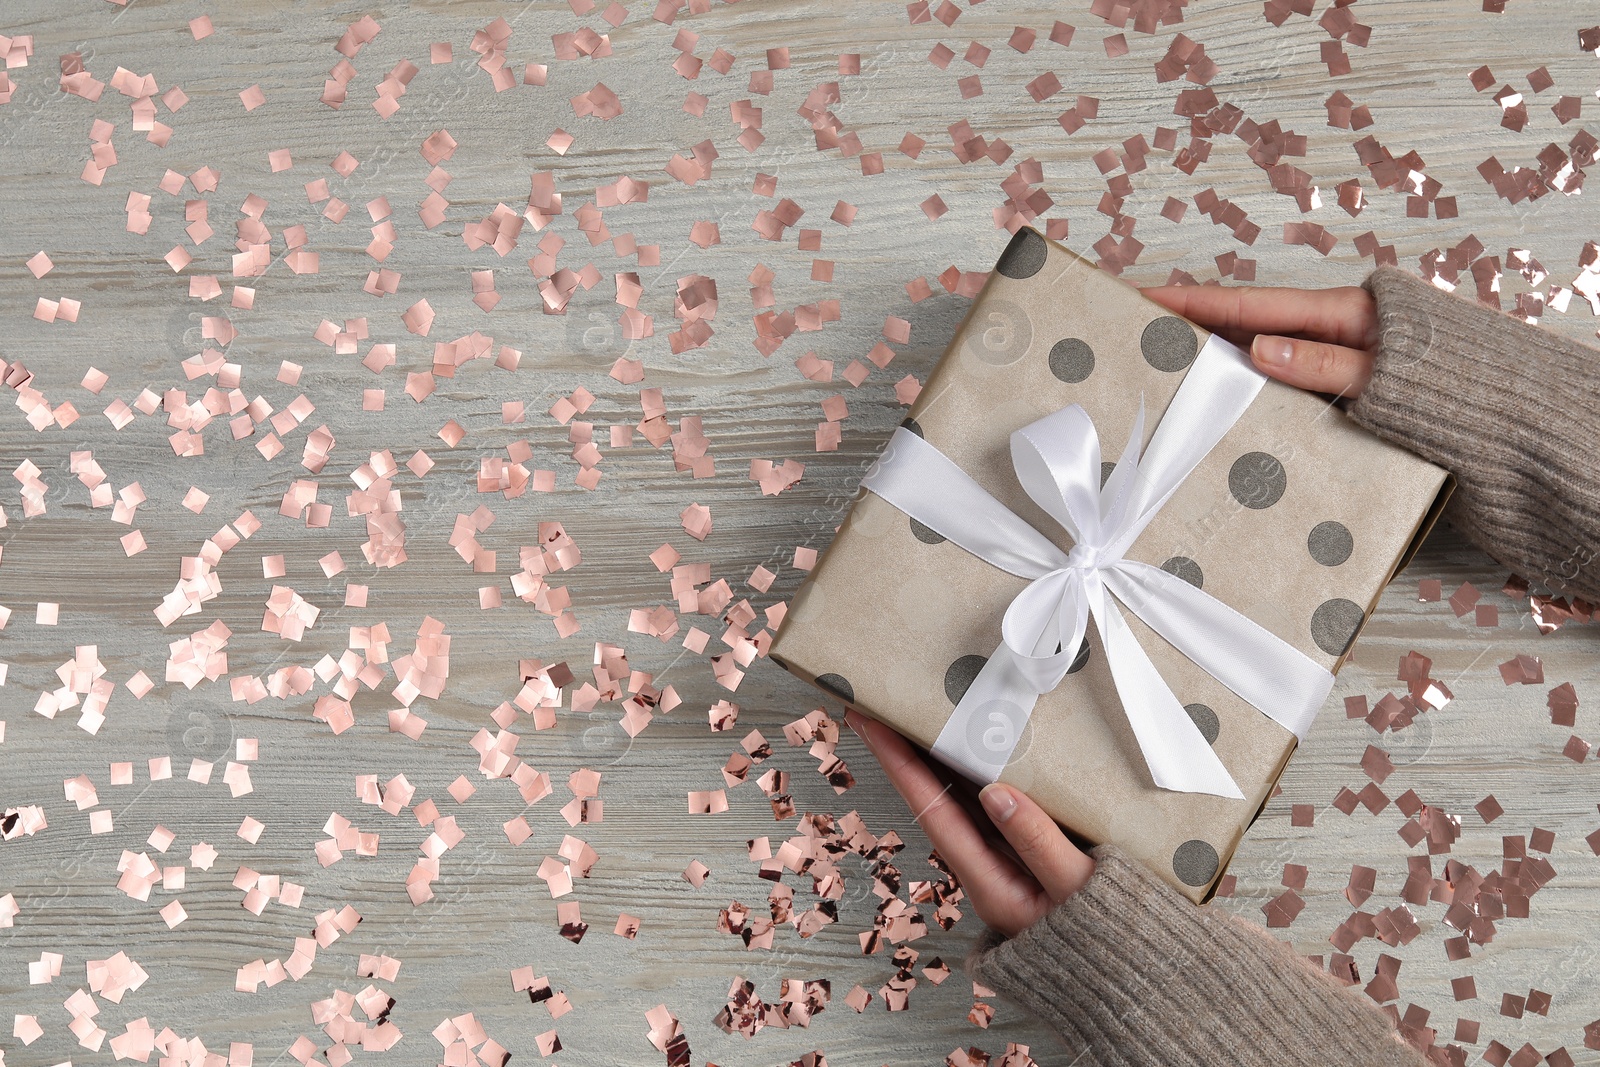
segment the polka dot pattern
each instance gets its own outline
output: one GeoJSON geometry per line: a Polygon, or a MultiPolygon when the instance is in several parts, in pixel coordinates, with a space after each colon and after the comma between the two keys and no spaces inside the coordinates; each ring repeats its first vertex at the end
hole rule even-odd
{"type": "Polygon", "coordinates": [[[1312,559],[1323,566],[1336,567],[1345,562],[1353,552],[1353,538],[1347,527],[1340,522],[1329,520],[1318,524],[1308,535],[1307,547],[1312,559]]]}
{"type": "Polygon", "coordinates": [[[1047,255],[1047,245],[1043,237],[1032,229],[1026,227],[1018,231],[999,258],[996,265],[997,271],[1005,277],[1019,280],[1029,278],[1038,273],[1045,263],[1047,255]]]}
{"type": "Polygon", "coordinates": [[[1253,510],[1263,510],[1275,504],[1282,498],[1287,487],[1287,477],[1282,463],[1275,457],[1265,452],[1253,451],[1240,456],[1230,468],[1228,479],[1229,492],[1240,505],[1253,510]]]}
{"type": "Polygon", "coordinates": [[[1182,556],[1173,556],[1161,564],[1162,570],[1177,577],[1198,589],[1203,587],[1203,572],[1199,565],[1192,559],[1182,556]]]}
{"type": "MultiPolygon", "coordinates": [[[[974,685],[993,657],[1012,579],[879,498],[849,522],[822,585],[832,600],[819,612],[795,600],[788,618],[810,617],[783,638],[779,648],[801,675],[832,694],[814,699],[837,717],[841,700],[932,742],[963,702],[973,706],[952,737],[1062,811],[1071,811],[1086,839],[1117,841],[1189,898],[1201,898],[1223,872],[1227,853],[1257,806],[1221,802],[1198,819],[1189,800],[1161,796],[1146,809],[1135,799],[1150,793],[1151,779],[1120,715],[1096,632],[1057,658],[1072,674],[1029,715],[974,685]],[[1085,803],[1079,782],[1093,774],[1096,803],[1085,803]],[[986,618],[969,617],[975,603],[986,618]]],[[[1298,392],[1270,389],[1194,470],[1161,518],[1128,554],[1253,617],[1319,664],[1331,666],[1351,649],[1389,552],[1400,542],[1426,475],[1397,479],[1394,491],[1375,496],[1361,486],[1384,464],[1405,461],[1359,441],[1332,438],[1315,419],[1318,405],[1298,392]]],[[[1045,239],[1042,228],[1000,240],[1007,248],[986,295],[971,307],[940,372],[956,403],[898,410],[906,430],[937,444],[1011,507],[1042,520],[1018,493],[1005,438],[1025,423],[1075,402],[1085,405],[1100,431],[1099,486],[1107,485],[1140,392],[1146,394],[1147,434],[1197,360],[1208,333],[1150,304],[1124,305],[1122,291],[1045,239]]],[[[1258,795],[1292,741],[1171,646],[1141,627],[1139,643],[1178,694],[1191,741],[1203,739],[1247,793],[1258,795]]],[[[1064,540],[1055,524],[1039,521],[1050,540],[1064,540]]]]}
{"type": "Polygon", "coordinates": [[[848,704],[854,702],[855,698],[853,687],[849,681],[841,675],[834,673],[828,673],[814,677],[815,684],[832,693],[848,704]]]}
{"type": "Polygon", "coordinates": [[[1214,847],[1203,840],[1191,839],[1178,846],[1173,855],[1173,870],[1178,879],[1187,885],[1197,887],[1207,885],[1215,876],[1220,864],[1220,859],[1214,847]]]}
{"type": "Polygon", "coordinates": [[[987,662],[987,657],[980,655],[965,655],[952,662],[946,672],[944,683],[945,694],[953,706],[958,704],[987,662]]]}
{"type": "Polygon", "coordinates": [[[1141,336],[1141,351],[1147,363],[1158,371],[1173,373],[1186,369],[1195,359],[1198,353],[1199,343],[1194,328],[1182,319],[1174,316],[1164,316],[1148,323],[1141,336]]]}
{"type": "Polygon", "coordinates": [[[1076,384],[1086,380],[1094,370],[1095,362],[1094,352],[1089,344],[1079,338],[1066,338],[1055,343],[1049,351],[1049,366],[1053,375],[1063,383],[1076,384]]]}
{"type": "Polygon", "coordinates": [[[1353,641],[1364,619],[1364,610],[1354,602],[1341,598],[1334,598],[1321,603],[1313,614],[1310,626],[1311,637],[1319,648],[1330,655],[1342,655],[1353,641]]]}

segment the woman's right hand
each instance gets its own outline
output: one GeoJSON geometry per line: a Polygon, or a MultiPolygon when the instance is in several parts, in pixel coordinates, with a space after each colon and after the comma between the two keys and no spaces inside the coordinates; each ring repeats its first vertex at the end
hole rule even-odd
{"type": "Polygon", "coordinates": [[[950,794],[949,787],[928,767],[908,741],[893,730],[850,709],[845,720],[876,757],[941,856],[961,884],[982,921],[1009,937],[1021,933],[1086,884],[1096,863],[1071,842],[1047,813],[1017,788],[998,783],[985,786],[979,798],[995,828],[981,825],[950,794]],[[993,844],[994,828],[1015,851],[1015,858],[993,844]]]}

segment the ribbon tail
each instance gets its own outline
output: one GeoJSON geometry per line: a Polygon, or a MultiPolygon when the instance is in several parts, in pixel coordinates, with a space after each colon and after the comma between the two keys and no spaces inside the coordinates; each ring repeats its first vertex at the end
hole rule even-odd
{"type": "Polygon", "coordinates": [[[1207,794],[1243,800],[1242,792],[1147,656],[1111,599],[1103,593],[1093,610],[1117,692],[1156,786],[1175,791],[1207,794]]]}
{"type": "Polygon", "coordinates": [[[1143,442],[1146,413],[1143,394],[1124,449],[1100,492],[1100,507],[1102,528],[1120,530],[1128,526],[1129,509],[1134,505],[1134,482],[1140,474],[1139,455],[1143,442]]]}
{"type": "Polygon", "coordinates": [[[1174,647],[1247,702],[1303,740],[1333,687],[1334,675],[1293,646],[1218,599],[1158,567],[1124,559],[1102,575],[1107,586],[1124,605],[1174,647]]]}
{"type": "Polygon", "coordinates": [[[993,653],[957,705],[930,750],[933,756],[971,780],[986,784],[997,781],[1027,732],[1030,717],[1040,694],[1029,681],[1020,658],[1003,643],[993,653]]]}

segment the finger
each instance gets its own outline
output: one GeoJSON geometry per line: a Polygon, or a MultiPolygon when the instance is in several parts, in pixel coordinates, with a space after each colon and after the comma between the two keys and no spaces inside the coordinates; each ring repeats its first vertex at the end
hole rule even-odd
{"type": "Polygon", "coordinates": [[[1024,793],[1008,785],[996,783],[985,787],[980,795],[984,808],[1024,864],[1038,880],[1053,903],[1060,903],[1082,888],[1094,871],[1094,860],[1078,849],[1065,835],[1050,816],[1024,793]]]}
{"type": "Polygon", "coordinates": [[[849,710],[845,719],[876,757],[933,844],[963,886],[983,921],[1011,937],[1027,928],[1048,908],[1049,900],[1042,886],[1023,868],[989,844],[974,821],[952,795],[948,786],[919,758],[909,743],[895,731],[849,710]]]}
{"type": "Polygon", "coordinates": [[[1290,334],[1358,349],[1372,348],[1377,329],[1375,304],[1370,294],[1358,287],[1343,287],[1321,290],[1203,285],[1199,286],[1163,286],[1143,290],[1143,294],[1172,311],[1238,343],[1255,334],[1290,334]]]}
{"type": "Polygon", "coordinates": [[[1358,397],[1369,381],[1373,368],[1373,356],[1368,352],[1319,341],[1312,341],[1261,334],[1253,340],[1250,350],[1252,361],[1261,371],[1286,383],[1306,390],[1345,397],[1358,397]]]}
{"type": "Polygon", "coordinates": [[[973,820],[951,794],[950,788],[921,760],[908,742],[892,729],[849,711],[846,720],[877,758],[888,776],[934,844],[949,861],[991,853],[996,861],[1003,858],[991,849],[973,820]]]}

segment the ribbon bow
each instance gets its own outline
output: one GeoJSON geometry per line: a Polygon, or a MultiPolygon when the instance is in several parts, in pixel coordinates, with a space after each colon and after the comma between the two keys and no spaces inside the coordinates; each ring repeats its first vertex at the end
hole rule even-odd
{"type": "Polygon", "coordinates": [[[1184,579],[1125,555],[1180,485],[1249,406],[1266,381],[1238,348],[1214,336],[1205,343],[1141,455],[1145,416],[1142,399],[1127,444],[1102,487],[1099,433],[1083,407],[1074,404],[1013,432],[1010,441],[1014,470],[1026,494],[1071,536],[1074,547],[1067,553],[999,502],[938,449],[902,426],[861,484],[936,533],[1003,570],[1030,580],[1005,611],[1001,642],[962,697],[931,751],[973,779],[994,781],[1008,762],[1039,696],[1055,688],[1072,668],[1092,616],[1121,702],[1157,787],[1243,799],[1243,794],[1140,645],[1119,609],[1118,602],[1230,690],[1302,739],[1332,687],[1334,675],[1299,650],[1184,579]]]}

